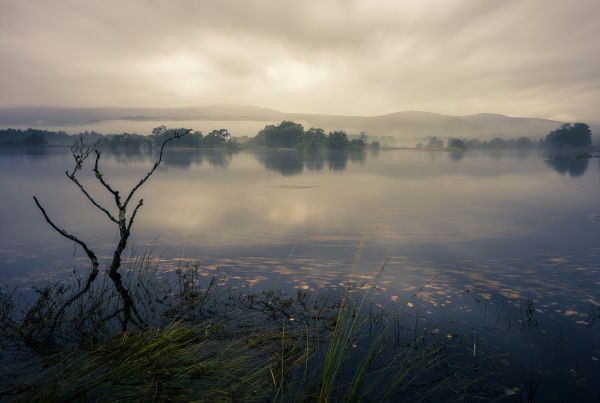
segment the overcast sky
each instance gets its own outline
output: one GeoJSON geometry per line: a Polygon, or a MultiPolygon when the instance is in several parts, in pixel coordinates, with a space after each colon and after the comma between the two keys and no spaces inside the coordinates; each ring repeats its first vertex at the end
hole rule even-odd
{"type": "Polygon", "coordinates": [[[420,110],[458,115],[485,112],[599,122],[600,88],[600,0],[448,0],[338,1],[311,0],[235,1],[52,1],[0,0],[0,106],[147,106],[168,107],[223,104],[259,105],[289,112],[301,112],[370,115],[406,110],[420,110]]]}

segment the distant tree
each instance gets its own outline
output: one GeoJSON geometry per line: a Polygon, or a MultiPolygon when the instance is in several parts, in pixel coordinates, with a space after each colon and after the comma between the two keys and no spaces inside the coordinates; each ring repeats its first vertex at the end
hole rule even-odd
{"type": "Polygon", "coordinates": [[[367,146],[368,138],[367,133],[362,133],[351,140],[346,133],[342,131],[335,131],[326,135],[323,129],[313,127],[305,131],[301,124],[290,121],[283,121],[278,125],[267,125],[257,134],[251,142],[252,145],[259,146],[287,148],[299,148],[311,151],[317,150],[326,147],[332,149],[345,149],[349,147],[356,149],[362,149],[367,146]]]}
{"type": "Polygon", "coordinates": [[[327,136],[322,128],[309,128],[304,135],[304,145],[306,149],[311,150],[315,150],[321,148],[325,146],[327,142],[327,136]]]}
{"type": "Polygon", "coordinates": [[[212,131],[204,137],[203,142],[204,145],[210,147],[220,146],[225,144],[231,140],[231,135],[227,129],[217,129],[212,131]]]}
{"type": "Polygon", "coordinates": [[[341,150],[347,148],[350,143],[347,134],[343,131],[335,131],[329,133],[327,140],[327,147],[331,149],[341,150]]]}
{"type": "Polygon", "coordinates": [[[503,139],[499,137],[495,137],[497,138],[494,138],[488,142],[487,147],[490,148],[495,149],[506,148],[507,144],[506,140],[503,139]]]}
{"type": "Polygon", "coordinates": [[[162,125],[155,128],[153,128],[151,134],[154,136],[159,136],[166,133],[168,130],[168,128],[164,125],[162,125]]]}
{"type": "Polygon", "coordinates": [[[450,138],[447,144],[449,148],[464,150],[466,148],[466,144],[465,143],[462,139],[454,138],[450,138]]]}
{"type": "MultiPolygon", "coordinates": [[[[114,151],[122,149],[134,150],[151,149],[153,145],[152,138],[137,134],[122,133],[124,134],[113,135],[109,135],[101,137],[97,145],[102,148],[109,148],[114,151]]],[[[81,138],[85,142],[83,135],[81,138]]]]}
{"type": "Polygon", "coordinates": [[[591,144],[591,131],[588,125],[584,123],[575,123],[573,126],[569,123],[565,123],[555,130],[549,133],[545,138],[544,144],[551,147],[589,147],[591,144]]]}
{"type": "Polygon", "coordinates": [[[368,136],[366,133],[362,132],[361,133],[358,137],[351,140],[349,146],[353,149],[361,149],[365,147],[368,141],[368,136]]]}
{"type": "Polygon", "coordinates": [[[27,147],[41,147],[46,146],[47,142],[43,134],[35,133],[37,134],[30,134],[26,136],[23,140],[23,145],[27,147]]]}
{"type": "Polygon", "coordinates": [[[173,145],[177,147],[194,148],[202,147],[203,143],[203,134],[199,131],[191,132],[191,129],[180,128],[178,129],[170,129],[163,125],[157,127],[152,130],[151,138],[153,142],[155,147],[160,146],[165,140],[171,136],[173,131],[185,131],[190,134],[186,136],[175,140],[173,145]]]}
{"type": "Polygon", "coordinates": [[[204,138],[201,131],[196,130],[196,131],[191,132],[186,136],[176,140],[176,144],[180,147],[197,148],[202,147],[204,138]]]}
{"type": "Polygon", "coordinates": [[[291,121],[282,121],[278,126],[270,125],[267,126],[258,134],[263,136],[265,145],[269,147],[277,147],[292,148],[301,145],[304,135],[304,129],[302,125],[291,121]]]}
{"type": "Polygon", "coordinates": [[[516,144],[518,148],[529,148],[533,147],[534,143],[533,142],[530,138],[524,137],[518,137],[520,138],[516,139],[516,144]]]}
{"type": "Polygon", "coordinates": [[[478,149],[483,147],[483,144],[481,140],[477,139],[469,139],[465,141],[465,147],[468,149],[478,149]]]}
{"type": "Polygon", "coordinates": [[[430,139],[427,147],[430,148],[434,149],[437,148],[442,148],[444,145],[443,141],[435,136],[434,136],[430,138],[430,139]]]}

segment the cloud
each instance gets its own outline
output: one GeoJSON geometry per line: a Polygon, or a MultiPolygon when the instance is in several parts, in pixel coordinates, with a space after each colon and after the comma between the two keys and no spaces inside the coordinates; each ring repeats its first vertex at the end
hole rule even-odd
{"type": "Polygon", "coordinates": [[[598,121],[596,107],[600,100],[600,75],[596,72],[600,56],[600,4],[595,0],[552,2],[544,0],[467,0],[448,2],[429,0],[391,1],[231,1],[206,2],[188,1],[0,1],[0,55],[2,62],[0,106],[46,105],[57,106],[181,106],[211,104],[253,104],[288,111],[351,114],[377,114],[403,110],[424,110],[452,114],[465,114],[489,111],[514,115],[598,121]]]}

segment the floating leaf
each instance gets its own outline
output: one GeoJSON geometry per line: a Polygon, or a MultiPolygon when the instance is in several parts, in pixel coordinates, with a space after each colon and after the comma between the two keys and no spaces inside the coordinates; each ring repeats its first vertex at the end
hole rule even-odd
{"type": "Polygon", "coordinates": [[[567,309],[564,313],[565,316],[573,316],[578,314],[578,311],[571,309],[567,309]]]}

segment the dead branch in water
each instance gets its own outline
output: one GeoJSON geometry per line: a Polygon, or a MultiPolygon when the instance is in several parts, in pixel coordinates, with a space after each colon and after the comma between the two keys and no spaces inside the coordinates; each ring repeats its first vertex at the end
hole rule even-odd
{"type": "MultiPolygon", "coordinates": [[[[139,326],[144,322],[137,310],[134,302],[129,291],[123,282],[122,277],[119,271],[122,261],[122,255],[127,245],[133,223],[138,211],[143,205],[143,198],[138,201],[129,218],[127,218],[127,207],[137,191],[154,173],[162,161],[164,149],[169,142],[182,137],[192,130],[173,130],[171,135],[162,142],[157,160],[149,171],[132,187],[124,201],[119,191],[113,188],[105,178],[99,167],[99,163],[102,153],[96,149],[96,144],[90,146],[85,144],[81,136],[78,143],[72,146],[71,150],[75,165],[71,172],[66,170],[65,174],[70,181],[75,184],[90,202],[107,216],[109,220],[117,225],[119,233],[119,240],[114,250],[112,260],[108,269],[108,275],[120,297],[123,307],[117,310],[117,316],[121,311],[124,315],[121,320],[122,330],[127,331],[129,321],[139,326]],[[103,187],[113,195],[118,214],[117,216],[113,215],[110,210],[100,204],[89,192],[77,178],[77,172],[82,169],[84,162],[93,151],[96,156],[93,169],[96,178],[103,187]]],[[[63,229],[53,222],[36,196],[33,196],[35,203],[43,215],[47,223],[62,236],[76,243],[82,247],[91,263],[91,269],[83,288],[65,301],[54,317],[45,343],[50,343],[59,321],[67,308],[89,291],[92,284],[96,279],[99,273],[99,263],[96,253],[89,247],[87,243],[63,229]]]]}

